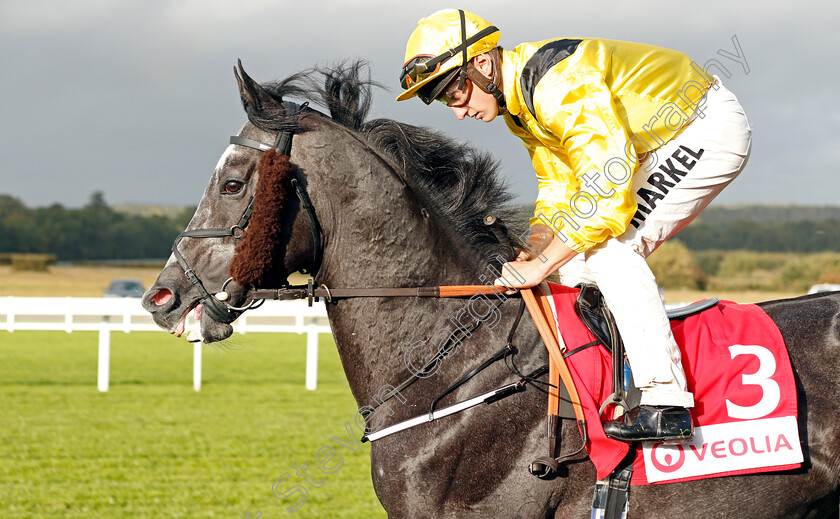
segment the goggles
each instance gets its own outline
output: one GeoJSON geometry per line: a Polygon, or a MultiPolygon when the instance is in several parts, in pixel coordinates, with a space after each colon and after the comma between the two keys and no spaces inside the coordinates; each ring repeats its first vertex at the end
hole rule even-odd
{"type": "Polygon", "coordinates": [[[415,57],[406,64],[401,71],[400,80],[403,89],[409,89],[414,85],[423,81],[438,72],[444,60],[450,57],[449,55],[442,55],[436,57],[428,55],[421,55],[415,57]],[[443,56],[446,56],[442,59],[439,59],[443,56]]]}
{"type": "Polygon", "coordinates": [[[469,78],[465,79],[463,88],[457,88],[453,89],[448,85],[455,85],[455,80],[453,79],[435,100],[439,101],[448,107],[461,107],[466,105],[470,98],[472,91],[472,82],[469,78]]]}
{"type": "Polygon", "coordinates": [[[448,86],[460,72],[460,68],[456,68],[429,82],[418,89],[416,93],[418,98],[427,105],[431,104],[432,102],[440,97],[448,86]]]}

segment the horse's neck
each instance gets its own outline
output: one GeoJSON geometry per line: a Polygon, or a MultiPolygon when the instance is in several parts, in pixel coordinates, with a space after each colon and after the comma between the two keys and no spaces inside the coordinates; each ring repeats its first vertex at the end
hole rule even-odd
{"type": "MultiPolygon", "coordinates": [[[[329,177],[315,180],[310,191],[326,238],[324,258],[316,280],[332,288],[359,287],[405,287],[480,283],[482,262],[475,251],[451,232],[432,207],[426,207],[389,167],[389,163],[369,150],[364,153],[348,153],[350,160],[334,164],[329,177]]],[[[364,402],[386,384],[398,385],[407,374],[405,355],[407,349],[418,341],[429,341],[437,330],[456,327],[450,319],[465,302],[396,297],[392,298],[356,298],[328,306],[333,331],[351,388],[359,401],[364,402]]]]}
{"type": "MultiPolygon", "coordinates": [[[[356,145],[357,150],[336,160],[328,178],[322,178],[310,193],[313,199],[321,198],[320,206],[328,208],[327,222],[322,222],[327,243],[323,263],[318,274],[318,282],[345,287],[399,287],[423,285],[476,283],[482,261],[477,252],[461,237],[457,236],[436,209],[423,201],[418,193],[401,180],[402,173],[396,173],[391,162],[375,150],[356,145]]],[[[320,208],[317,216],[323,216],[320,208]]]]}

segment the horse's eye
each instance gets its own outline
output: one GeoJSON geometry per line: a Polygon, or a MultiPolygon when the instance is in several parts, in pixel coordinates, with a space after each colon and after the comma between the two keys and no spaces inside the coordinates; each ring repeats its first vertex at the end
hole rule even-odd
{"type": "Polygon", "coordinates": [[[234,194],[239,192],[242,188],[244,184],[241,181],[231,180],[224,183],[224,193],[230,194],[234,194]]]}

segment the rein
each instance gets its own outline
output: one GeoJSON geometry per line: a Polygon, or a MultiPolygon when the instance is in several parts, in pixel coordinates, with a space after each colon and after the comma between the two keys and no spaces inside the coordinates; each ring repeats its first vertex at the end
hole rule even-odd
{"type": "Polygon", "coordinates": [[[504,288],[491,285],[467,285],[390,288],[330,288],[323,284],[316,288],[311,279],[307,285],[294,285],[286,286],[276,289],[255,289],[248,294],[255,300],[296,300],[307,299],[311,307],[313,300],[317,303],[321,297],[328,303],[332,303],[337,300],[361,297],[422,297],[445,298],[471,297],[475,295],[500,295],[504,288]]]}

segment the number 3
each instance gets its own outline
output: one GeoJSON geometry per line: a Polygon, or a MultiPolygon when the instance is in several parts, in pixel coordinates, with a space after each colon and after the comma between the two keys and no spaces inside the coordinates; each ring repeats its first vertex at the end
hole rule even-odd
{"type": "Polygon", "coordinates": [[[780,401],[781,396],[779,385],[771,377],[775,374],[776,364],[773,354],[765,347],[754,345],[734,345],[729,347],[732,360],[738,355],[747,354],[753,355],[759,359],[759,369],[753,374],[742,374],[742,385],[757,385],[761,387],[763,393],[760,402],[751,406],[740,406],[731,402],[727,398],[726,403],[727,411],[730,417],[741,419],[756,419],[767,415],[774,411],[780,401]]]}

